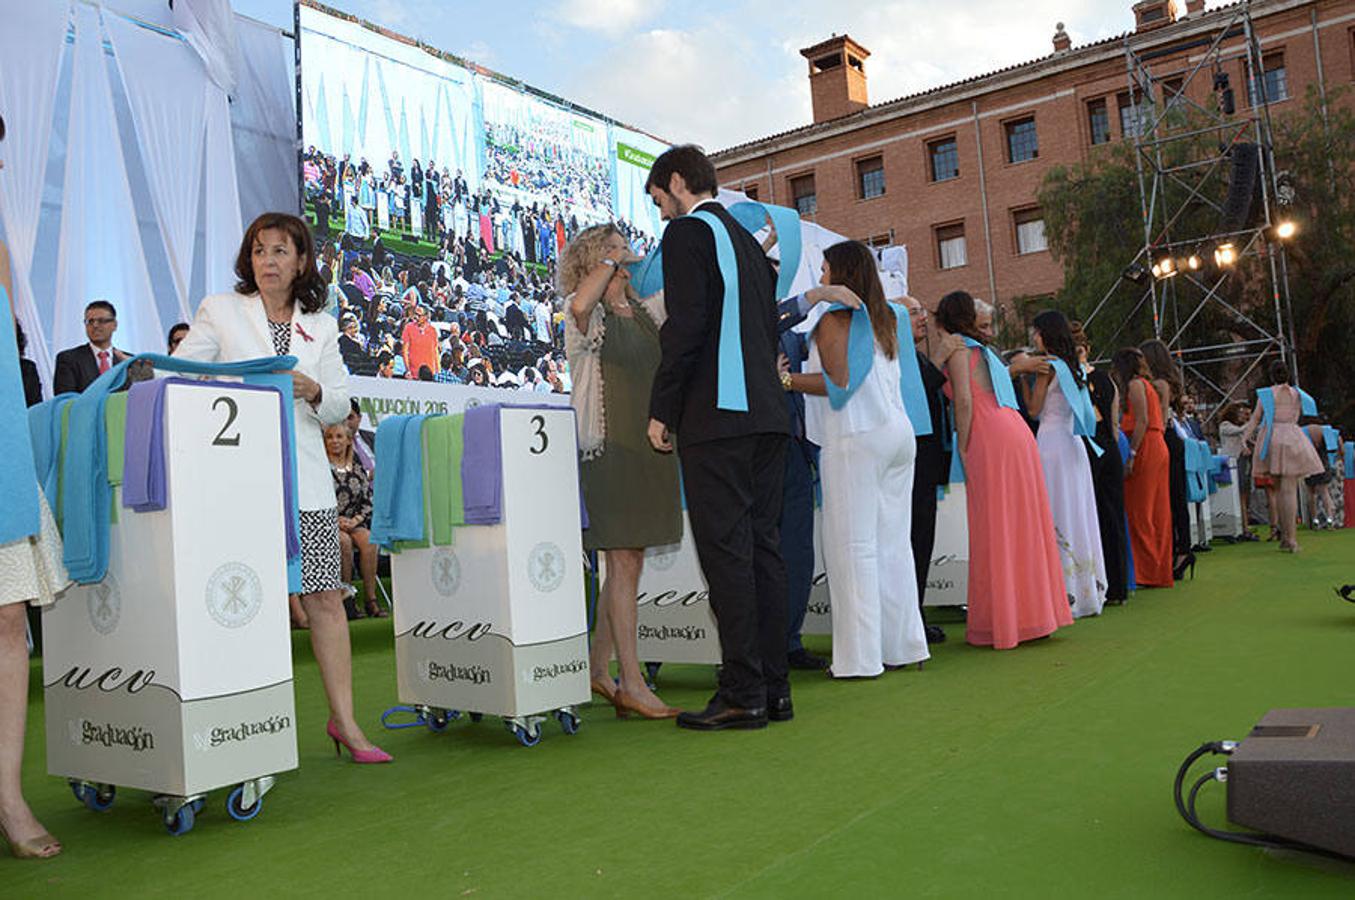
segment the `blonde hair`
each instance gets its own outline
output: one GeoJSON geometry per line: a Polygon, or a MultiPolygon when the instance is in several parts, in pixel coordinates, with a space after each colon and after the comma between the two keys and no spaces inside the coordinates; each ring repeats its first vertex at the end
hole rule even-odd
{"type": "Polygon", "coordinates": [[[576,291],[580,282],[599,262],[606,253],[606,244],[611,235],[620,233],[612,223],[605,223],[584,229],[566,247],[561,258],[558,277],[558,286],[561,296],[568,296],[576,291]]]}

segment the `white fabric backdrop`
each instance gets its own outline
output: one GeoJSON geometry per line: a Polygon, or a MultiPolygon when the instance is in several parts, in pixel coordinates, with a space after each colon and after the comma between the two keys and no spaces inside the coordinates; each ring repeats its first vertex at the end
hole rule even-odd
{"type": "Polygon", "coordinates": [[[0,174],[0,220],[4,226],[16,295],[11,301],[29,339],[28,355],[35,361],[45,384],[52,373],[52,356],[34,299],[31,276],[38,233],[45,171],[47,166],[58,78],[70,13],[67,3],[20,3],[5,12],[6,27],[0,30],[0,62],[4,66],[0,84],[0,107],[6,119],[7,137],[0,152],[7,166],[0,174]]]}
{"type": "MultiPolygon", "coordinates": [[[[295,104],[294,43],[275,29],[241,17],[236,30],[239,46],[238,85],[232,96],[230,113],[235,151],[234,171],[238,174],[240,211],[246,224],[260,214],[269,211],[297,212],[299,208],[299,177],[295,104]]],[[[222,171],[219,167],[208,165],[209,178],[222,171]]],[[[241,235],[238,230],[232,239],[237,245],[241,235]]],[[[231,247],[232,262],[236,247],[231,247]]]]}
{"type": "Polygon", "coordinates": [[[181,320],[191,320],[193,299],[189,295],[203,165],[207,85],[195,91],[192,87],[201,81],[202,64],[196,53],[183,42],[133,24],[113,15],[105,23],[127,94],[151,196],[168,258],[181,320]],[[177,90],[163,90],[164,84],[184,86],[177,90]]]}
{"type": "Polygon", "coordinates": [[[104,53],[99,10],[80,4],[76,10],[75,44],[71,86],[71,105],[56,283],[57,309],[64,312],[53,320],[52,345],[60,349],[84,343],[86,338],[79,310],[95,298],[110,300],[119,310],[115,346],[135,349],[161,345],[161,322],[153,297],[124,158],[104,53]]]}

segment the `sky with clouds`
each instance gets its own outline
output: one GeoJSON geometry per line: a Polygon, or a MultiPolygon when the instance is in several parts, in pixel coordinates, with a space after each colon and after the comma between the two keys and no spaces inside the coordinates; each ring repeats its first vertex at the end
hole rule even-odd
{"type": "MultiPolygon", "coordinates": [[[[459,0],[326,0],[330,6],[462,56],[672,141],[693,141],[714,150],[810,123],[807,64],[797,51],[837,33],[848,33],[873,53],[866,65],[872,104],[1049,54],[1056,24],[1063,21],[1075,45],[1119,34],[1133,27],[1132,0],[965,0],[959,4],[926,0],[578,0],[482,2],[459,0]]],[[[232,0],[236,11],[275,23],[290,23],[290,4],[279,0],[232,0]]]]}

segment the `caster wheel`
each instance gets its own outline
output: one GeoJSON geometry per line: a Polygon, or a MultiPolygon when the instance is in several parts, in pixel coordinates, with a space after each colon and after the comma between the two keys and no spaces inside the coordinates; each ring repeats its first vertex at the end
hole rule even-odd
{"type": "Polygon", "coordinates": [[[191,831],[195,823],[195,812],[190,804],[181,808],[174,816],[166,818],[165,823],[168,833],[174,836],[181,836],[191,831]]]}
{"type": "Polygon", "coordinates": [[[228,814],[237,821],[248,821],[258,816],[261,811],[263,803],[263,797],[257,798],[251,807],[243,807],[243,786],[238,786],[231,791],[227,798],[226,806],[228,814]]]}
{"type": "Polygon", "coordinates": [[[556,717],[563,732],[567,735],[573,735],[577,734],[581,722],[577,715],[569,711],[561,710],[556,712],[556,717]]]}
{"type": "Polygon", "coordinates": [[[483,713],[474,712],[469,713],[469,718],[471,722],[476,723],[482,721],[483,717],[483,713]]]}
{"type": "Polygon", "coordinates": [[[201,812],[205,805],[205,801],[202,797],[194,800],[190,804],[195,815],[201,812]]]}
{"type": "Polygon", "coordinates": [[[116,788],[111,785],[104,785],[98,786],[73,782],[71,786],[75,798],[93,811],[102,812],[111,808],[115,800],[116,788]]]}
{"type": "Polygon", "coordinates": [[[445,711],[436,711],[429,714],[425,721],[426,726],[432,733],[440,733],[446,730],[450,722],[454,720],[455,716],[445,711]]]}
{"type": "Polygon", "coordinates": [[[656,689],[658,676],[662,663],[654,662],[647,662],[645,665],[647,685],[651,691],[656,689]]]}
{"type": "Polygon", "coordinates": [[[541,736],[541,732],[539,726],[535,726],[530,730],[521,726],[513,726],[513,733],[521,744],[525,747],[534,747],[540,742],[541,736]]]}

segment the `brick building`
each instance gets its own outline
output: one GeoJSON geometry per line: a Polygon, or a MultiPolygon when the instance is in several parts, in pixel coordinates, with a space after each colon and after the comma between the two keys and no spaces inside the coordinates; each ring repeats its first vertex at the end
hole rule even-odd
{"type": "MultiPolygon", "coordinates": [[[[1062,269],[1047,250],[1037,193],[1048,167],[1075,163],[1097,152],[1097,146],[1132,136],[1147,98],[1129,96],[1124,40],[1139,53],[1167,50],[1152,64],[1166,103],[1187,72],[1209,51],[1198,39],[1218,31],[1236,11],[1233,6],[1205,11],[1203,0],[1143,0],[1132,7],[1136,28],[1129,34],[1074,48],[1061,24],[1053,38],[1053,52],[1041,59],[878,105],[868,105],[866,61],[870,51],[848,36],[837,36],[800,52],[808,61],[814,124],[718,152],[714,156],[722,185],[743,190],[763,201],[798,207],[801,214],[843,234],[875,244],[905,244],[909,247],[911,292],[931,306],[949,290],[963,289],[1000,303],[1050,296],[1062,286],[1062,269]]],[[[1355,81],[1355,0],[1254,0],[1251,13],[1263,54],[1264,83],[1274,113],[1301,101],[1310,83],[1327,89],[1355,81]]],[[[1250,102],[1242,37],[1225,41],[1225,62],[1241,112],[1250,102]]],[[[1203,104],[1212,87],[1207,73],[1191,80],[1188,95],[1203,104]]],[[[1126,242],[1138,247],[1142,237],[1126,234],[1126,242]]]]}

